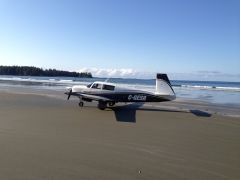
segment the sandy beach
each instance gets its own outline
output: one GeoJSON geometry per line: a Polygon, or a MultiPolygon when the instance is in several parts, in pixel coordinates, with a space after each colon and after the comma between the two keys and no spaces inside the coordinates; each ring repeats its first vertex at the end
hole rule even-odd
{"type": "Polygon", "coordinates": [[[191,111],[171,109],[171,104],[161,108],[155,108],[151,106],[144,106],[140,107],[129,105],[117,107],[103,111],[99,110],[93,105],[88,105],[82,109],[78,107],[75,100],[66,101],[64,95],[62,99],[50,96],[29,94],[8,93],[1,90],[0,97],[0,179],[10,180],[21,179],[28,180],[47,179],[51,180],[70,179],[86,179],[90,180],[99,179],[125,179],[147,179],[151,180],[168,179],[212,179],[240,179],[240,118],[224,116],[200,111],[196,108],[191,111]]]}

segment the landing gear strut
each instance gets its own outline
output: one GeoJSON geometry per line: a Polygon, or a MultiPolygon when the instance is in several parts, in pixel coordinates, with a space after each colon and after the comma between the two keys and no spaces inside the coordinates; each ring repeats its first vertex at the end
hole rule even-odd
{"type": "Polygon", "coordinates": [[[84,101],[83,103],[82,97],[79,97],[80,103],[79,101],[79,105],[78,103],[79,107],[83,107],[84,105],[84,101]]]}

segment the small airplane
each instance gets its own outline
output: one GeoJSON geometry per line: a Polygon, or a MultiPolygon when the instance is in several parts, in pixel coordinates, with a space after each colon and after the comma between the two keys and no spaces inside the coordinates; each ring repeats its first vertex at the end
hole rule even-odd
{"type": "Polygon", "coordinates": [[[80,101],[78,106],[83,107],[84,105],[84,101],[89,102],[98,101],[98,109],[103,110],[109,106],[113,106],[119,102],[158,102],[171,101],[177,98],[174,91],[168,78],[167,74],[162,74],[158,73],[156,76],[156,89],[155,93],[142,90],[125,88],[121,87],[116,84],[105,82],[101,82],[97,81],[86,86],[81,85],[77,85],[67,88],[69,90],[64,94],[68,95],[68,101],[71,96],[75,96],[79,98],[80,101]]]}

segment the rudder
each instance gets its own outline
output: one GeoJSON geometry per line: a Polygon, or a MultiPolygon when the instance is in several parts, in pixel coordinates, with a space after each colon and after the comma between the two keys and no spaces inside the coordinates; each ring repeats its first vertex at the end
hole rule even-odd
{"type": "Polygon", "coordinates": [[[168,77],[167,74],[157,73],[156,78],[156,94],[166,95],[175,96],[175,93],[173,89],[172,90],[171,82],[170,82],[168,77]]]}

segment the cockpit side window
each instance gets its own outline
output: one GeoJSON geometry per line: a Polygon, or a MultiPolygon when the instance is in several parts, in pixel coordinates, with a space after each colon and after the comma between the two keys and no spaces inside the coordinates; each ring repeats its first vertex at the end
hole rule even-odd
{"type": "Polygon", "coordinates": [[[114,91],[115,87],[115,86],[103,84],[103,89],[106,90],[114,91]]]}
{"type": "Polygon", "coordinates": [[[102,84],[94,83],[92,86],[92,88],[97,89],[101,89],[102,88],[102,84]]]}

